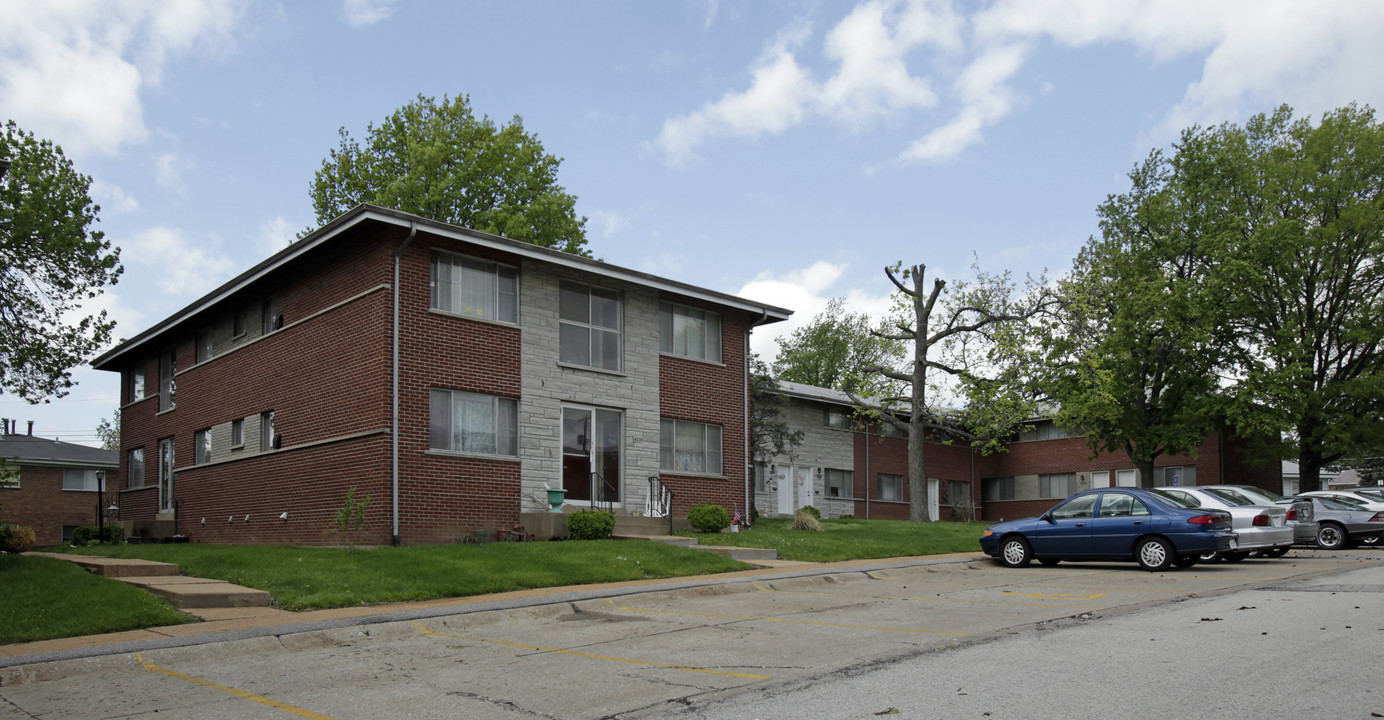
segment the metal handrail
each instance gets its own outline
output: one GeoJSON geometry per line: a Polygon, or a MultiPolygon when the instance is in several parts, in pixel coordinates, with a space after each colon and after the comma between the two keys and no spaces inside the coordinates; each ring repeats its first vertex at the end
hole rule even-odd
{"type": "Polygon", "coordinates": [[[648,480],[649,486],[648,514],[655,517],[662,516],[668,518],[669,526],[669,535],[673,535],[673,517],[672,510],[673,492],[671,488],[664,484],[658,476],[650,476],[648,480]]]}
{"type": "Polygon", "coordinates": [[[590,475],[591,502],[593,508],[602,509],[613,513],[615,505],[615,498],[618,494],[618,487],[608,482],[600,473],[592,471],[590,475]],[[614,491],[609,493],[603,492],[607,490],[614,491]]]}

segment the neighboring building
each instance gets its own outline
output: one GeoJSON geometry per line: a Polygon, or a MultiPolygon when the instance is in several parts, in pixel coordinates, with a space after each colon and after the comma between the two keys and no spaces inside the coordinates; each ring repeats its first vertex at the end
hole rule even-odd
{"type": "Polygon", "coordinates": [[[673,489],[675,515],[697,502],[747,503],[747,364],[750,331],[756,326],[788,319],[787,310],[596,261],[363,204],[93,361],[94,368],[122,374],[122,468],[133,468],[120,492],[122,516],[131,521],[176,523],[175,533],[208,542],[329,544],[343,542],[331,528],[348,488],[370,498],[364,543],[456,542],[477,529],[508,529],[526,512],[546,509],[545,488],[564,488],[569,505],[591,505],[593,496],[635,513],[644,510],[651,477],[673,489]]]}
{"type": "MultiPolygon", "coordinates": [[[[907,519],[909,502],[906,434],[887,424],[857,421],[850,398],[839,391],[780,381],[780,393],[787,399],[785,417],[794,428],[804,432],[804,442],[789,453],[756,467],[755,496],[758,510],[767,515],[788,514],[805,505],[814,505],[828,518],[848,514],[863,518],[907,519]]],[[[943,519],[979,519],[994,521],[1037,515],[1072,493],[1089,488],[1138,485],[1137,471],[1124,453],[1101,453],[1093,458],[1085,437],[1039,417],[1031,422],[1032,428],[1008,442],[1006,452],[983,455],[962,441],[927,442],[925,453],[932,517],[943,519]]],[[[1208,434],[1195,457],[1160,456],[1155,463],[1157,485],[1247,484],[1277,491],[1283,484],[1278,463],[1260,460],[1251,444],[1225,430],[1208,434]]]]}
{"type": "MultiPolygon", "coordinates": [[[[1336,489],[1352,487],[1360,485],[1359,473],[1353,469],[1342,469],[1334,467],[1322,467],[1319,472],[1320,485],[1322,489],[1336,489]]],[[[1300,489],[1300,467],[1298,462],[1289,460],[1282,460],[1282,478],[1281,489],[1276,490],[1282,494],[1288,496],[1297,494],[1300,489]]]]}
{"type": "Polygon", "coordinates": [[[77,526],[98,524],[98,509],[105,511],[107,521],[116,522],[119,510],[110,510],[112,504],[119,508],[115,493],[98,493],[99,478],[105,476],[105,488],[118,488],[118,456],[117,452],[33,436],[33,424],[28,425],[27,434],[19,434],[16,421],[6,419],[0,439],[0,522],[31,527],[36,533],[36,547],[57,545],[71,539],[72,531],[77,526]]]}

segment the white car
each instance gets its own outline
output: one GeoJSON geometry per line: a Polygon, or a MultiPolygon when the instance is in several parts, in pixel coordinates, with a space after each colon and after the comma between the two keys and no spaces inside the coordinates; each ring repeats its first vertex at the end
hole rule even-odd
{"type": "Polygon", "coordinates": [[[1214,493],[1195,487],[1172,486],[1155,488],[1152,492],[1169,496],[1192,507],[1230,511],[1232,518],[1232,526],[1237,534],[1237,550],[1203,557],[1203,562],[1221,559],[1231,562],[1237,562],[1257,551],[1269,557],[1280,557],[1290,550],[1294,541],[1294,531],[1287,523],[1287,508],[1280,506],[1267,506],[1246,503],[1232,495],[1214,493]]]}

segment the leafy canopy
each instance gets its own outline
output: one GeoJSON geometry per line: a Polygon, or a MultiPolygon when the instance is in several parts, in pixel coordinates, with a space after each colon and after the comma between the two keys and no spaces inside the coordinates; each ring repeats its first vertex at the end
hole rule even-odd
{"type": "Polygon", "coordinates": [[[580,255],[586,255],[585,218],[575,215],[576,198],[556,181],[561,159],[545,152],[536,135],[525,131],[520,116],[501,126],[486,116],[475,118],[467,95],[437,102],[420,94],[416,100],[397,110],[377,126],[368,123],[364,146],[343,127],[339,130],[341,141],[315,174],[311,195],[319,225],[362,203],[378,204],[436,220],[580,255]]]}
{"type": "Polygon", "coordinates": [[[110,342],[114,324],[103,311],[93,314],[82,310],[83,302],[99,297],[105,286],[115,284],[123,269],[119,263],[119,252],[93,227],[100,209],[89,197],[90,177],[78,173],[60,148],[21,129],[11,119],[0,134],[0,159],[8,159],[12,164],[0,181],[0,391],[17,395],[34,404],[65,395],[73,383],[70,371],[110,342]]]}

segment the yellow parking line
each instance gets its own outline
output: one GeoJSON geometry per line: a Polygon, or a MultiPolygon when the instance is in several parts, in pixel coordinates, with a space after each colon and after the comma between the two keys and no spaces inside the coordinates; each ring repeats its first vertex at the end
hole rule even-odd
{"type": "Polygon", "coordinates": [[[616,606],[616,609],[633,612],[674,614],[737,620],[751,620],[859,629],[960,636],[968,635],[970,633],[876,626],[809,621],[761,616],[745,616],[685,611],[665,610],[616,606]]]}
{"type": "Polygon", "coordinates": [[[823,595],[835,597],[862,597],[876,599],[898,599],[956,603],[1043,607],[1088,610],[1105,608],[1102,606],[1057,605],[1046,603],[1026,603],[995,601],[980,601],[934,597],[904,596],[848,593],[837,593],[814,591],[791,591],[779,590],[767,587],[756,581],[754,586],[765,592],[789,594],[802,594],[823,595]]]}
{"type": "Polygon", "coordinates": [[[286,712],[303,717],[318,720],[336,720],[330,716],[318,713],[284,703],[249,692],[210,681],[180,672],[166,669],[151,663],[146,663],[140,654],[136,652],[135,659],[145,669],[187,681],[243,698],[286,712]]]}
{"type": "Polygon", "coordinates": [[[757,680],[771,679],[771,676],[736,673],[647,661],[591,654],[558,648],[530,645],[506,641],[471,637],[431,631],[418,621],[410,621],[421,634],[495,644],[541,651],[558,653],[594,659],[667,668],[671,669],[757,680]]]}
{"type": "Polygon", "coordinates": [[[1027,583],[1011,583],[993,580],[987,581],[944,580],[929,578],[918,578],[906,579],[883,576],[870,572],[866,575],[877,580],[901,583],[905,582],[959,584],[970,585],[984,585],[1008,587],[1027,587],[1072,590],[1097,590],[1127,592],[1139,592],[1185,594],[1197,594],[1198,591],[1189,591],[1139,588],[1113,588],[1082,586],[1073,586],[1027,583]]]}

